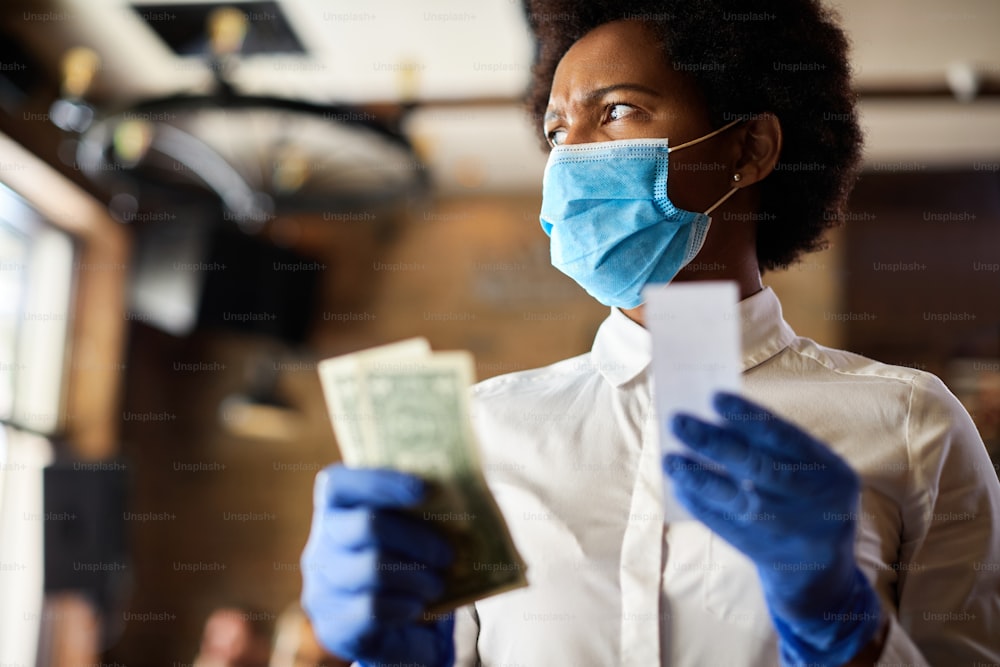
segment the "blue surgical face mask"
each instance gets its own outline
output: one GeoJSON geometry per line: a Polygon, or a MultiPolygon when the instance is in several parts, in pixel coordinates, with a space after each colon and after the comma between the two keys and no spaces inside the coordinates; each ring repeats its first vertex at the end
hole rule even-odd
{"type": "Polygon", "coordinates": [[[636,139],[556,146],[550,152],[543,179],[543,197],[540,219],[543,230],[551,237],[551,261],[554,266],[572,278],[603,305],[632,308],[642,304],[641,290],[648,284],[669,282],[701,249],[710,225],[709,214],[737,191],[735,186],[704,213],[690,212],[677,207],[667,198],[668,154],[708,139],[736,124],[738,120],[698,139],[670,148],[667,139],[636,139]]]}

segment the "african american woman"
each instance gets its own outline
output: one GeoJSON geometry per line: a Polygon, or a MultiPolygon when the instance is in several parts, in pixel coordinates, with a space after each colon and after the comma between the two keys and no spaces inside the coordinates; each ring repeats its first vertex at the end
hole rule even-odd
{"type": "Polygon", "coordinates": [[[529,2],[529,19],[539,45],[528,102],[549,154],[542,190],[541,227],[550,237],[553,264],[611,310],[588,353],[547,367],[490,378],[473,389],[475,424],[492,489],[528,567],[528,587],[484,599],[430,624],[420,614],[441,590],[441,573],[453,556],[432,526],[398,513],[421,499],[421,481],[400,473],[332,466],[318,477],[314,528],[303,557],[304,602],[321,639],[334,654],[365,664],[580,666],[973,665],[1000,664],[1000,485],[970,417],[936,376],[821,346],[792,332],[763,276],[822,246],[825,230],[838,223],[860,159],[861,145],[844,35],[818,0],[693,0],[529,2]],[[642,288],[649,283],[731,280],[739,286],[744,396],[716,395],[717,424],[674,414],[669,426],[692,452],[661,455],[652,405],[650,336],[643,326],[642,288]],[[672,480],[678,501],[698,520],[664,523],[660,487],[664,474],[672,480]]]}

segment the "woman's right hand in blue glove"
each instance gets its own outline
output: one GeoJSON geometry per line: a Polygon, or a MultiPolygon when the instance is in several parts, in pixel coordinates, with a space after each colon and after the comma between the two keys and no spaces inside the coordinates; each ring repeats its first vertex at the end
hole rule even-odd
{"type": "Polygon", "coordinates": [[[426,494],[425,483],[419,478],[392,470],[348,468],[338,464],[328,467],[317,475],[314,493],[314,511],[310,535],[301,559],[303,582],[302,605],[311,620],[316,635],[327,650],[343,658],[367,664],[393,663],[448,667],[454,663],[453,615],[430,623],[421,619],[428,603],[439,597],[444,590],[443,573],[454,557],[447,541],[428,523],[399,511],[417,506],[426,494]]]}

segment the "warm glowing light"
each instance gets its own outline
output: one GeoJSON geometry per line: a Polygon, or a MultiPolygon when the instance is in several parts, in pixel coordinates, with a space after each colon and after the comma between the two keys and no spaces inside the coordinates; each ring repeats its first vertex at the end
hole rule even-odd
{"type": "Polygon", "coordinates": [[[208,28],[213,52],[217,55],[224,55],[238,52],[241,48],[247,32],[248,24],[247,17],[241,10],[231,7],[223,7],[211,12],[208,21],[208,28]]]}
{"type": "Polygon", "coordinates": [[[101,64],[100,56],[93,50],[86,47],[76,47],[67,51],[62,58],[62,88],[64,97],[79,98],[84,96],[91,85],[97,71],[101,64]]]}

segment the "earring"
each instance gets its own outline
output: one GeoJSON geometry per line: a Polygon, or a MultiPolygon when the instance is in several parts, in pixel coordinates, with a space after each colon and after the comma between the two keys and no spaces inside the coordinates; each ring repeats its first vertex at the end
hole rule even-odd
{"type": "Polygon", "coordinates": [[[739,173],[734,173],[736,174],[733,174],[732,180],[737,183],[741,181],[742,177],[743,176],[739,173]]]}

